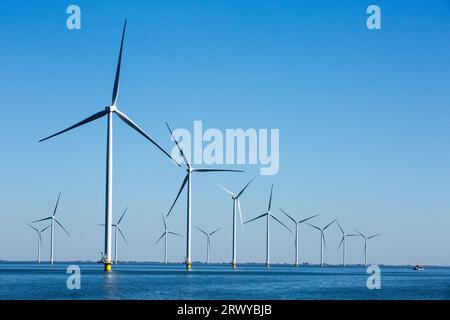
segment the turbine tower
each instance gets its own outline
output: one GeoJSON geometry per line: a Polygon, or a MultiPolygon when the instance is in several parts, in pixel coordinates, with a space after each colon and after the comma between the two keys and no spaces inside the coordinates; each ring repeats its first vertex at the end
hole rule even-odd
{"type": "MultiPolygon", "coordinates": [[[[51,232],[50,256],[50,263],[53,264],[54,262],[54,247],[53,249],[54,241],[54,222],[55,222],[63,229],[66,234],[70,237],[70,236],[69,232],[65,229],[56,217],[56,214],[60,199],[61,193],[59,193],[55,207],[52,216],[37,220],[31,222],[31,223],[35,223],[48,220],[51,220],[50,228],[51,232]]],[[[49,227],[45,228],[40,232],[47,230],[46,229],[49,227]]]]}
{"type": "Polygon", "coordinates": [[[292,231],[282,222],[271,213],[271,209],[273,190],[273,185],[272,183],[269,201],[268,208],[266,212],[248,221],[244,222],[244,224],[246,224],[264,217],[266,217],[266,267],[270,267],[270,254],[269,250],[270,240],[270,218],[272,218],[284,227],[290,232],[292,231]]]}
{"type": "Polygon", "coordinates": [[[367,241],[371,239],[381,235],[382,234],[376,234],[368,237],[356,229],[356,230],[359,234],[364,240],[364,261],[366,267],[367,265],[367,241]]]}
{"type": "Polygon", "coordinates": [[[207,240],[207,262],[208,266],[210,263],[211,245],[210,239],[212,235],[213,235],[220,230],[222,229],[220,228],[219,228],[214,231],[210,233],[208,233],[205,231],[197,227],[197,229],[205,235],[207,240]]]}
{"type": "Polygon", "coordinates": [[[346,234],[341,226],[338,221],[336,221],[339,228],[342,234],[342,238],[338,247],[338,251],[341,246],[342,246],[343,249],[343,253],[342,262],[344,268],[346,265],[346,239],[347,237],[360,236],[356,234],[346,234]]]}
{"type": "Polygon", "coordinates": [[[185,261],[186,267],[189,271],[191,268],[191,240],[192,218],[191,202],[192,192],[192,173],[221,172],[244,172],[241,170],[215,169],[193,168],[189,162],[178,142],[174,136],[170,127],[166,121],[166,125],[181,155],[186,166],[187,173],[183,181],[180,189],[172,205],[167,214],[169,216],[179,197],[187,183],[187,219],[186,242],[186,259],[185,261]]]}
{"type": "Polygon", "coordinates": [[[117,107],[117,102],[119,90],[119,83],[123,46],[127,20],[125,20],[122,35],[116,72],[113,89],[111,105],[87,118],[65,129],[38,141],[41,142],[81,126],[98,119],[107,116],[107,141],[106,164],[106,182],[105,205],[105,225],[104,248],[105,255],[103,259],[104,267],[104,271],[111,271],[111,251],[112,229],[112,182],[113,150],[113,114],[117,115],[121,120],[148,140],[175,162],[166,151],[151,138],[135,123],[125,114],[120,111],[117,107]]]}
{"type": "Polygon", "coordinates": [[[232,240],[232,259],[231,264],[233,268],[236,268],[236,248],[237,244],[236,239],[237,232],[236,227],[237,218],[236,215],[236,211],[240,212],[239,213],[241,225],[242,229],[243,227],[243,221],[241,208],[240,203],[240,198],[241,196],[247,188],[256,177],[252,178],[247,184],[240,192],[236,194],[221,185],[217,183],[218,186],[226,192],[230,194],[233,201],[233,215],[232,213],[233,220],[232,227],[233,225],[232,240]]]}
{"type": "Polygon", "coordinates": [[[161,214],[164,226],[164,231],[160,238],[155,242],[155,246],[164,236],[165,245],[164,243],[164,253],[165,251],[164,258],[164,264],[167,264],[168,248],[168,234],[174,235],[179,237],[183,237],[183,236],[179,234],[168,230],[168,228],[163,214],[161,214]]]}
{"type": "Polygon", "coordinates": [[[325,240],[324,231],[328,228],[335,222],[338,220],[336,219],[334,219],[334,220],[325,226],[326,227],[320,228],[318,227],[309,223],[305,223],[312,227],[320,231],[321,235],[321,239],[320,254],[321,255],[320,260],[320,266],[323,267],[324,263],[324,248],[326,251],[326,244],[325,240]]]}
{"type": "Polygon", "coordinates": [[[299,235],[298,231],[299,229],[299,225],[309,220],[318,216],[319,215],[314,215],[302,220],[299,220],[298,222],[293,218],[286,212],[283,209],[279,208],[279,210],[285,214],[295,225],[295,261],[294,263],[297,268],[299,264],[298,259],[299,253],[298,255],[299,249],[299,235]]]}
{"type": "Polygon", "coordinates": [[[41,237],[42,232],[43,232],[51,226],[49,225],[41,230],[39,230],[30,224],[27,225],[37,232],[38,238],[38,248],[37,259],[37,263],[39,264],[41,260],[41,255],[42,239],[42,235],[41,237]]]}
{"type": "MultiPolygon", "coordinates": [[[[120,218],[116,224],[112,224],[112,226],[114,229],[114,249],[115,253],[114,258],[114,264],[118,264],[118,253],[117,238],[118,240],[117,231],[118,231],[126,244],[128,245],[128,242],[119,226],[124,216],[128,209],[128,207],[126,207],[120,218]]],[[[105,226],[105,224],[98,224],[101,226],[105,226]]]]}

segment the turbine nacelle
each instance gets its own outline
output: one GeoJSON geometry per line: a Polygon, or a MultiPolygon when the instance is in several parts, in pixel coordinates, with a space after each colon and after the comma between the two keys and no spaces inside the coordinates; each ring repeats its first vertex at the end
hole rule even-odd
{"type": "Polygon", "coordinates": [[[118,111],[117,107],[116,105],[113,105],[105,107],[105,111],[109,113],[110,113],[118,111]]]}

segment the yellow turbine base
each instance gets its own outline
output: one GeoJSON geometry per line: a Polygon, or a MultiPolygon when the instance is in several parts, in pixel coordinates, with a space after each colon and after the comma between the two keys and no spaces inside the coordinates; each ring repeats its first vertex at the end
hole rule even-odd
{"type": "Polygon", "coordinates": [[[111,272],[112,268],[112,263],[110,262],[105,262],[104,265],[104,271],[107,272],[111,272]]]}
{"type": "Polygon", "coordinates": [[[232,267],[232,268],[236,268],[237,266],[236,262],[234,261],[231,263],[232,267]]]}
{"type": "Polygon", "coordinates": [[[191,268],[191,263],[190,262],[186,262],[186,266],[187,270],[190,270],[191,268]]]}

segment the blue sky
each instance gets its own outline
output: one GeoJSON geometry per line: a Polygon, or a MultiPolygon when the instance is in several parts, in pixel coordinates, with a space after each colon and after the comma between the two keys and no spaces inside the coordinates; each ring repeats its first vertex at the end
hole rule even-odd
{"type": "MultiPolygon", "coordinates": [[[[130,3],[125,1],[1,1],[0,32],[2,41],[0,82],[3,121],[1,127],[0,193],[2,222],[0,226],[0,260],[29,260],[35,258],[35,236],[25,222],[50,215],[59,190],[62,194],[59,218],[73,235],[69,240],[60,230],[56,234],[55,256],[57,260],[97,259],[103,246],[102,230],[96,225],[104,220],[104,191],[106,120],[101,120],[45,143],[38,140],[104,108],[110,101],[121,30],[124,18],[128,19],[119,102],[119,108],[130,116],[167,149],[173,148],[163,121],[169,121],[174,128],[192,129],[194,120],[202,120],[205,128],[280,128],[280,172],[275,176],[258,178],[242,199],[244,217],[250,219],[265,210],[271,182],[275,183],[274,208],[281,207],[299,218],[318,213],[315,223],[323,225],[337,217],[346,230],[353,232],[355,227],[368,234],[379,233],[384,235],[369,244],[369,262],[392,264],[431,264],[450,265],[450,184],[450,89],[450,3],[444,0],[426,1],[154,1],[130,3]],[[382,30],[372,32],[366,28],[366,7],[374,2],[382,9],[382,30]],[[69,31],[66,27],[66,7],[74,2],[81,7],[82,30],[69,31]]],[[[120,258],[137,260],[161,260],[164,248],[152,245],[163,231],[160,215],[168,210],[184,176],[184,171],[174,166],[147,141],[116,119],[114,136],[114,219],[118,218],[124,206],[130,207],[123,226],[130,245],[119,244],[120,258]]],[[[223,228],[212,241],[212,261],[230,261],[232,201],[214,185],[215,180],[236,191],[260,170],[258,166],[232,167],[247,170],[244,174],[197,175],[194,180],[193,225],[208,229],[223,228]]],[[[239,234],[238,261],[264,261],[264,221],[246,226],[244,234],[239,234]]],[[[293,258],[293,235],[274,225],[271,250],[272,262],[291,262],[293,258]]],[[[319,260],[319,234],[303,225],[301,259],[313,263],[319,260]]],[[[172,230],[185,234],[185,201],[183,197],[168,221],[172,230]]],[[[341,255],[336,250],[339,240],[338,228],[332,228],[327,235],[327,262],[338,263],[341,255]]],[[[349,263],[363,262],[362,240],[350,239],[348,258],[349,263]]],[[[170,240],[169,258],[173,261],[183,261],[185,241],[174,238],[170,240]]],[[[193,231],[193,260],[205,259],[205,242],[200,233],[193,231]]],[[[43,259],[48,257],[49,233],[44,238],[43,259]]]]}

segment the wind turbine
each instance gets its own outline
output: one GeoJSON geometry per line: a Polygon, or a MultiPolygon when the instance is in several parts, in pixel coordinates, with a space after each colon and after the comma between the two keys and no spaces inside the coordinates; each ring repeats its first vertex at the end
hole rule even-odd
{"type": "MultiPolygon", "coordinates": [[[[128,242],[119,226],[124,216],[128,209],[128,207],[126,207],[120,218],[116,224],[112,224],[112,226],[114,229],[114,247],[115,253],[114,260],[114,264],[118,264],[118,257],[117,236],[117,232],[118,230],[120,234],[127,245],[128,245],[128,242]]],[[[105,224],[98,224],[101,226],[105,226],[105,224]]]]}
{"type": "Polygon", "coordinates": [[[346,238],[348,237],[359,236],[356,234],[346,234],[341,226],[338,221],[336,221],[339,228],[342,234],[342,238],[338,247],[338,251],[341,246],[342,246],[343,250],[343,261],[342,263],[344,268],[346,265],[346,238]]]}
{"type": "Polygon", "coordinates": [[[356,229],[356,230],[359,234],[364,240],[364,248],[365,262],[365,266],[367,266],[367,241],[371,239],[381,235],[382,234],[376,234],[368,237],[356,229]]]}
{"type": "Polygon", "coordinates": [[[111,271],[111,251],[112,229],[112,185],[113,145],[113,114],[115,114],[124,122],[148,140],[175,162],[166,151],[151,138],[136,124],[125,114],[118,110],[117,106],[117,102],[119,90],[119,82],[122,56],[122,52],[127,20],[125,20],[123,29],[115,78],[113,89],[111,105],[81,121],[65,129],[38,141],[41,142],[93,121],[103,117],[103,116],[107,116],[107,142],[106,165],[106,183],[105,206],[105,225],[104,250],[105,254],[104,261],[104,271],[111,271]]]}
{"type": "Polygon", "coordinates": [[[167,264],[168,246],[168,237],[167,239],[168,234],[174,235],[176,236],[183,237],[183,236],[179,234],[168,230],[166,222],[163,214],[161,214],[162,216],[164,227],[164,231],[160,238],[155,242],[155,246],[164,236],[165,240],[164,238],[165,243],[164,248],[165,253],[164,258],[164,264],[167,264]]]}
{"type": "Polygon", "coordinates": [[[236,219],[237,221],[236,213],[236,209],[239,213],[240,217],[241,227],[243,227],[243,221],[240,203],[240,198],[241,196],[247,188],[256,177],[252,179],[247,183],[247,184],[240,192],[236,194],[221,185],[217,183],[218,186],[226,192],[230,194],[233,201],[233,221],[232,244],[232,261],[231,263],[233,268],[236,268],[236,219]]]}
{"type": "Polygon", "coordinates": [[[322,228],[320,228],[307,222],[308,225],[320,231],[321,233],[321,249],[320,251],[321,253],[320,264],[322,268],[324,264],[324,247],[326,250],[326,244],[325,240],[324,231],[329,227],[335,222],[338,220],[336,219],[334,219],[334,220],[322,228]]]}
{"type": "Polygon", "coordinates": [[[178,142],[174,136],[170,127],[166,121],[166,125],[184,161],[186,168],[187,173],[183,181],[180,189],[172,205],[167,214],[169,216],[179,197],[187,183],[187,220],[186,243],[186,258],[185,262],[187,270],[191,269],[191,227],[192,221],[191,200],[192,192],[191,188],[192,178],[192,173],[221,172],[244,172],[241,170],[215,169],[193,168],[189,162],[178,142]]]}
{"type": "Polygon", "coordinates": [[[41,255],[42,239],[42,235],[41,237],[42,232],[43,232],[50,227],[50,225],[41,230],[40,230],[36,228],[30,224],[27,225],[37,232],[38,236],[38,248],[37,263],[40,263],[41,259],[41,255]]]}
{"type": "Polygon", "coordinates": [[[214,231],[210,233],[208,233],[205,231],[197,227],[197,229],[205,235],[207,239],[207,264],[211,263],[210,262],[210,256],[211,250],[210,237],[214,234],[220,230],[222,229],[220,228],[219,228],[214,231]]]}
{"type": "MultiPolygon", "coordinates": [[[[54,251],[53,247],[54,241],[54,222],[55,222],[63,229],[66,234],[70,237],[69,233],[62,225],[58,220],[56,217],[56,214],[60,199],[61,193],[59,193],[55,207],[52,216],[45,218],[33,221],[30,223],[34,223],[42,221],[51,220],[50,228],[51,232],[51,236],[50,255],[50,263],[53,264],[54,262],[54,251]]],[[[41,232],[45,230],[47,228],[44,228],[41,232]]]]}
{"type": "Polygon", "coordinates": [[[298,261],[299,241],[298,229],[299,225],[309,220],[318,216],[318,214],[316,215],[311,216],[305,219],[297,221],[293,218],[286,212],[280,208],[278,209],[285,214],[295,225],[295,264],[296,268],[299,264],[298,261]]]}
{"type": "Polygon", "coordinates": [[[270,263],[270,254],[269,250],[270,234],[270,218],[272,218],[284,227],[290,232],[292,231],[282,222],[271,213],[271,209],[273,190],[273,185],[272,183],[271,189],[268,207],[267,212],[264,213],[248,221],[244,222],[244,224],[246,224],[261,218],[266,217],[266,266],[269,267],[270,263]]]}

